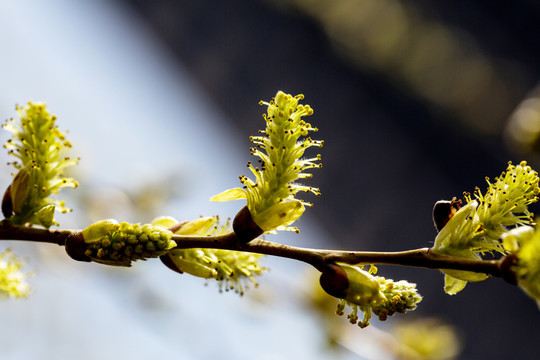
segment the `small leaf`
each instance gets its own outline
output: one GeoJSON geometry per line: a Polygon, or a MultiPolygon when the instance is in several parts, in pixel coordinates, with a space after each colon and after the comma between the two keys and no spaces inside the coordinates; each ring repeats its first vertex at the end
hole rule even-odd
{"type": "Polygon", "coordinates": [[[501,236],[502,243],[505,249],[510,252],[516,252],[520,249],[520,244],[529,241],[529,239],[533,237],[535,233],[535,229],[531,226],[523,225],[503,233],[501,236]]]}
{"type": "Polygon", "coordinates": [[[214,217],[201,217],[189,222],[176,231],[176,234],[181,235],[190,235],[204,233],[208,232],[215,224],[216,221],[214,217]]]}
{"type": "Polygon", "coordinates": [[[446,293],[450,295],[454,295],[458,293],[463,290],[467,283],[467,281],[460,280],[451,276],[447,274],[445,276],[445,284],[444,289],[446,293]]]}
{"type": "Polygon", "coordinates": [[[178,256],[177,254],[182,254],[186,251],[178,251],[172,250],[168,255],[176,267],[178,272],[184,272],[192,275],[197,277],[209,279],[210,278],[215,278],[218,274],[217,270],[216,270],[210,266],[205,265],[200,262],[196,260],[192,260],[183,258],[182,255],[178,256]]]}
{"type": "Polygon", "coordinates": [[[55,206],[54,204],[50,204],[45,206],[35,213],[35,215],[41,225],[47,229],[51,227],[54,223],[54,218],[55,206]]]}
{"type": "Polygon", "coordinates": [[[219,194],[213,196],[210,200],[210,201],[217,202],[224,202],[233,200],[246,199],[247,197],[246,193],[243,189],[237,188],[233,188],[235,189],[230,189],[223,192],[219,194]]]}
{"type": "Polygon", "coordinates": [[[453,277],[460,280],[474,282],[482,281],[488,279],[487,275],[483,273],[479,273],[470,271],[452,270],[443,270],[444,273],[453,277]]]}
{"type": "Polygon", "coordinates": [[[301,201],[294,199],[288,199],[277,203],[265,210],[253,216],[253,220],[259,227],[265,231],[273,230],[279,227],[289,225],[301,217],[305,209],[305,208],[301,201]]]}
{"type": "Polygon", "coordinates": [[[178,220],[172,217],[166,216],[163,216],[156,218],[150,223],[154,226],[159,226],[168,229],[172,227],[177,224],[178,224],[178,220]]]}
{"type": "Polygon", "coordinates": [[[89,226],[82,231],[82,233],[85,243],[91,243],[96,242],[100,240],[106,236],[115,229],[116,229],[120,226],[117,221],[113,219],[108,219],[106,220],[101,220],[89,226]]]}

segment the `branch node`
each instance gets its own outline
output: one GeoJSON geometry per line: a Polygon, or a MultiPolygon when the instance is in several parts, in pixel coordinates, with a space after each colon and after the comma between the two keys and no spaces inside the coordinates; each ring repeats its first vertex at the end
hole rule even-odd
{"type": "Polygon", "coordinates": [[[512,253],[505,256],[501,259],[500,263],[499,268],[501,272],[501,277],[508,283],[513,285],[517,285],[517,279],[516,274],[513,268],[517,263],[518,259],[516,255],[512,253]]]}

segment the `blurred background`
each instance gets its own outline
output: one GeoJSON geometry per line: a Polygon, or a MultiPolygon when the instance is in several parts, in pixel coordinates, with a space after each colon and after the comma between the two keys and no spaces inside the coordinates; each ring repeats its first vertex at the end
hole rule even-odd
{"type": "MultiPolygon", "coordinates": [[[[15,117],[14,104],[45,100],[74,145],[73,153],[83,159],[73,174],[82,186],[63,195],[75,212],[59,218],[63,228],[81,228],[95,220],[112,217],[133,222],[147,222],[157,215],[170,215],[184,221],[203,215],[233,216],[243,203],[208,203],[210,196],[237,185],[249,156],[249,137],[264,125],[259,100],[269,100],[279,89],[294,95],[302,92],[316,113],[308,120],[320,129],[313,138],[324,139],[323,166],[308,183],[321,188],[322,197],[304,197],[314,204],[298,224],[302,233],[273,235],[271,240],[302,246],[394,251],[430,246],[436,234],[430,215],[435,202],[486,186],[484,176],[497,177],[510,161],[526,160],[540,170],[540,5],[536,0],[453,2],[378,0],[171,1],[165,0],[68,1],[0,0],[0,110],[3,118],[15,117]]],[[[327,305],[313,299],[317,278],[305,265],[279,259],[264,259],[271,271],[260,278],[261,285],[241,298],[235,294],[218,294],[217,285],[171,272],[156,261],[135,264],[132,269],[111,269],[100,265],[73,263],[58,246],[3,242],[28,261],[34,293],[26,300],[0,303],[0,346],[3,359],[94,359],[167,357],[183,359],[395,359],[402,343],[414,344],[404,334],[406,324],[417,324],[409,333],[439,335],[439,358],[482,359],[534,359],[540,351],[540,313],[535,303],[519,290],[498,279],[468,285],[462,293],[451,297],[443,293],[443,276],[437,271],[380,266],[379,275],[415,282],[424,298],[416,312],[397,316],[363,330],[332,314],[334,305],[322,316],[317,309],[327,305]]],[[[3,189],[9,184],[12,169],[4,165],[0,177],[3,189]]]]}

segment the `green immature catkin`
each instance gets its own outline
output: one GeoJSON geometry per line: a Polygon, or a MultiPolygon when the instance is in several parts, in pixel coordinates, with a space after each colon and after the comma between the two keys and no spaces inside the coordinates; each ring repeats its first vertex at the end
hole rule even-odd
{"type": "Polygon", "coordinates": [[[166,253],[177,245],[171,238],[173,233],[160,227],[149,225],[131,224],[124,222],[119,224],[113,220],[102,220],[90,226],[84,230],[82,232],[86,246],[85,255],[89,257],[92,261],[109,265],[126,266],[131,266],[131,261],[141,260],[158,257],[166,253]]]}

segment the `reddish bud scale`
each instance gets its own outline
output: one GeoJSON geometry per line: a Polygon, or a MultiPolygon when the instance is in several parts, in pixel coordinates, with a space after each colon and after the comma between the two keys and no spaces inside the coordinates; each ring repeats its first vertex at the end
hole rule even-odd
{"type": "Polygon", "coordinates": [[[348,276],[341,266],[334,264],[328,264],[322,272],[320,279],[320,284],[324,291],[333,296],[339,298],[344,298],[346,295],[346,291],[349,286],[349,281],[348,276]]]}
{"type": "Polygon", "coordinates": [[[254,222],[250,212],[247,206],[244,206],[236,215],[233,221],[233,229],[239,241],[243,243],[247,243],[263,234],[264,231],[254,222]]]}

